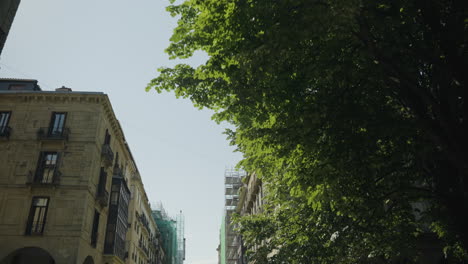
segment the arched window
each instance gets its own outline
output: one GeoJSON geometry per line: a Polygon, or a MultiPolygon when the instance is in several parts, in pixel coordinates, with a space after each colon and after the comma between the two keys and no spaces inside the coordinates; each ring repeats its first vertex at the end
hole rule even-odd
{"type": "Polygon", "coordinates": [[[23,247],[25,248],[18,249],[14,251],[4,258],[0,263],[23,264],[28,264],[32,263],[39,264],[55,264],[55,260],[53,258],[48,252],[41,248],[35,247],[23,247]]]}

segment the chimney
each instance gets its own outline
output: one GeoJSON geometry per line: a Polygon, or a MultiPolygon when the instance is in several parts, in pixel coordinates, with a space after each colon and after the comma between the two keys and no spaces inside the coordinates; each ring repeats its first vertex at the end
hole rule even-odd
{"type": "Polygon", "coordinates": [[[60,88],[56,88],[55,91],[60,92],[71,92],[72,90],[73,89],[63,86],[60,88]]]}

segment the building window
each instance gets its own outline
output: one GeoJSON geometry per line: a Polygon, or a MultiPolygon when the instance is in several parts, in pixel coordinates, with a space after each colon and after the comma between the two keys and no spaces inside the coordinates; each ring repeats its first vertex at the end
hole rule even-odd
{"type": "Polygon", "coordinates": [[[106,189],[107,179],[107,174],[104,167],[101,167],[100,171],[99,180],[97,188],[97,193],[100,194],[104,193],[106,189]]]}
{"type": "Polygon", "coordinates": [[[11,113],[12,112],[0,112],[0,135],[4,134],[8,129],[8,125],[11,113]]]}
{"type": "Polygon", "coordinates": [[[94,214],[92,230],[91,235],[91,245],[94,247],[96,247],[98,236],[99,220],[100,214],[95,210],[94,214]]]}
{"type": "Polygon", "coordinates": [[[116,153],[114,165],[114,168],[118,168],[119,166],[119,154],[117,151],[116,153]]]}
{"type": "Polygon", "coordinates": [[[111,246],[114,244],[114,230],[115,228],[114,224],[108,224],[108,228],[107,226],[108,231],[106,237],[106,244],[107,244],[111,246]]]}
{"type": "Polygon", "coordinates": [[[33,197],[32,203],[28,219],[26,231],[26,235],[30,235],[43,234],[44,228],[46,221],[46,217],[48,208],[49,198],[47,197],[33,197]]]}
{"type": "Polygon", "coordinates": [[[64,129],[65,121],[66,117],[66,113],[64,112],[53,112],[52,115],[52,117],[48,132],[49,136],[62,136],[64,129]]]}
{"type": "Polygon", "coordinates": [[[119,185],[115,184],[113,186],[112,184],[111,199],[111,204],[113,205],[117,205],[118,203],[119,197],[119,193],[120,189],[119,185]]]}
{"type": "Polygon", "coordinates": [[[39,159],[35,180],[34,181],[38,183],[53,183],[54,181],[54,175],[55,177],[57,171],[58,157],[58,153],[56,152],[41,152],[39,159]]]}
{"type": "Polygon", "coordinates": [[[108,129],[106,129],[105,133],[105,137],[104,144],[106,145],[110,145],[111,137],[111,136],[108,131],[108,129]]]}

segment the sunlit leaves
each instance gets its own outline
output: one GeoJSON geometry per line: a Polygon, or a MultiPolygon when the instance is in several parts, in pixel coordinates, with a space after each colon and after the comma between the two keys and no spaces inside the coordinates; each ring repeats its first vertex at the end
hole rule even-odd
{"type": "MultiPolygon", "coordinates": [[[[269,187],[263,214],[237,219],[252,256],[259,263],[364,263],[378,259],[382,261],[401,259],[410,262],[418,258],[417,246],[423,234],[431,229],[448,244],[447,254],[464,255],[455,232],[449,228],[451,224],[441,193],[455,186],[445,178],[452,172],[446,158],[449,148],[441,141],[434,141],[440,128],[437,100],[445,89],[458,88],[447,95],[459,97],[449,110],[460,111],[464,99],[459,92],[463,82],[457,70],[447,68],[448,58],[458,62],[460,40],[454,38],[457,47],[442,51],[443,45],[452,46],[437,37],[445,35],[453,37],[450,32],[440,31],[436,37],[426,23],[424,15],[428,7],[440,6],[436,13],[448,24],[451,2],[429,1],[427,6],[420,1],[304,0],[269,1],[251,0],[190,0],[168,6],[168,11],[179,20],[167,51],[171,58],[188,58],[198,49],[210,56],[206,63],[196,68],[182,64],[173,67],[159,69],[160,73],[147,87],[159,91],[174,91],[177,97],[190,98],[197,107],[205,107],[215,110],[213,121],[229,121],[237,129],[226,132],[228,139],[245,156],[239,165],[248,171],[254,171],[269,187]],[[431,206],[416,213],[413,204],[425,201],[431,206]]],[[[450,121],[461,122],[458,111],[450,121]]]]}

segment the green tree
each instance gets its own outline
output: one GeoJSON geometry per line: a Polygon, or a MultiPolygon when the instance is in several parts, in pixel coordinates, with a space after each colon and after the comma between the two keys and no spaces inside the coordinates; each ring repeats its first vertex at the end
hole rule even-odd
{"type": "Polygon", "coordinates": [[[167,7],[173,16],[180,17],[167,51],[171,58],[189,58],[197,49],[206,52],[210,57],[205,64],[195,68],[182,64],[169,68],[159,68],[160,75],[151,81],[147,89],[174,91],[177,96],[191,99],[195,106],[216,110],[213,120],[230,122],[236,129],[227,133],[231,142],[245,155],[241,165],[248,171],[255,171],[269,186],[268,205],[264,215],[240,218],[242,231],[249,245],[254,245],[262,238],[269,237],[262,247],[251,254],[258,261],[300,263],[357,263],[377,259],[406,258],[408,262],[417,259],[418,246],[430,229],[443,241],[447,256],[462,258],[468,248],[468,191],[467,93],[467,18],[466,6],[461,0],[445,1],[401,1],[380,0],[376,1],[270,0],[189,0],[167,7]]]}

